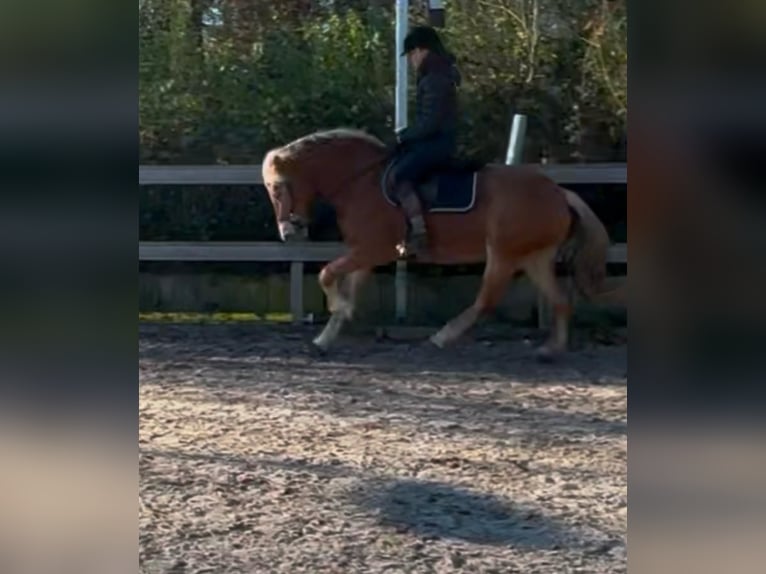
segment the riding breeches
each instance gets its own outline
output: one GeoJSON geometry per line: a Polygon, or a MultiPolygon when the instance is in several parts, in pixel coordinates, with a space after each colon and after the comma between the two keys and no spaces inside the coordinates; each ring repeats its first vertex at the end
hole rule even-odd
{"type": "Polygon", "coordinates": [[[438,167],[446,165],[453,156],[454,146],[450,140],[445,138],[415,143],[404,149],[396,159],[392,172],[393,185],[398,188],[402,183],[407,182],[417,185],[438,167]]]}

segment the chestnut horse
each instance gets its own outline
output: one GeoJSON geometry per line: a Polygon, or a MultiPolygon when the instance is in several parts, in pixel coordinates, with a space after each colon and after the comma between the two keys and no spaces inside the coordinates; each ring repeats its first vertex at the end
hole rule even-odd
{"type": "MultiPolygon", "coordinates": [[[[566,350],[571,306],[555,278],[555,261],[560,251],[572,269],[576,287],[586,298],[602,293],[610,240],[602,223],[577,195],[561,187],[531,166],[486,165],[478,171],[475,205],[465,213],[425,213],[429,242],[428,253],[416,261],[441,264],[461,264],[486,262],[481,287],[474,303],[433,335],[430,340],[441,348],[463,335],[483,315],[495,309],[516,271],[524,271],[553,306],[554,325],[548,341],[537,351],[542,359],[566,350]]],[[[376,138],[362,131],[339,129],[314,133],[269,152],[262,163],[262,176],[274,209],[282,241],[304,239],[312,201],[317,195],[334,206],[347,253],[323,267],[318,277],[332,317],[313,344],[325,352],[337,337],[344,322],[352,318],[359,288],[375,267],[392,262],[398,257],[397,247],[405,237],[406,223],[403,212],[392,204],[382,194],[381,178],[389,156],[386,146],[376,138]]]]}

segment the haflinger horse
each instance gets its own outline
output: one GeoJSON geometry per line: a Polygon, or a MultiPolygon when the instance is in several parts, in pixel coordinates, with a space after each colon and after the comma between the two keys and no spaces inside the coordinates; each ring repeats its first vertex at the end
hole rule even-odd
{"type": "MultiPolygon", "coordinates": [[[[428,251],[417,262],[449,265],[485,262],[482,284],[474,303],[429,338],[440,349],[453,342],[498,305],[515,273],[523,270],[551,304],[554,322],[548,341],[537,350],[540,359],[549,359],[566,350],[572,305],[556,281],[555,263],[559,254],[571,270],[579,293],[590,298],[603,292],[610,241],[606,229],[585,202],[532,166],[485,165],[470,167],[453,165],[434,175],[423,191],[437,189],[424,211],[429,241],[428,251]]],[[[332,317],[312,343],[325,352],[338,337],[344,322],[352,319],[359,289],[375,267],[393,262],[401,255],[397,248],[406,236],[406,217],[391,198],[387,175],[390,157],[387,146],[373,136],[358,130],[337,129],[311,134],[268,152],[262,164],[263,180],[273,207],[282,241],[307,239],[307,226],[313,200],[318,196],[333,205],[347,252],[321,269],[319,279],[332,317]]]]}

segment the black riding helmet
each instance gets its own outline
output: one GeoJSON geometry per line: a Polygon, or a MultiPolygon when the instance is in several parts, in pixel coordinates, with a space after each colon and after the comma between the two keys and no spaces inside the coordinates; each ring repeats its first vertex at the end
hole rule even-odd
{"type": "Polygon", "coordinates": [[[423,48],[442,53],[446,52],[439,36],[435,29],[429,26],[416,26],[405,37],[402,55],[403,56],[417,48],[423,48]]]}

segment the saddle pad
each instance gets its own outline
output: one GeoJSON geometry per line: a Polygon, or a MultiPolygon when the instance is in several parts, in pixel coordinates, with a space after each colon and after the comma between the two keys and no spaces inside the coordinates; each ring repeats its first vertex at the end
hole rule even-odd
{"type": "MultiPolygon", "coordinates": [[[[439,169],[425,182],[418,187],[418,194],[423,202],[425,211],[432,213],[464,213],[469,211],[474,207],[476,199],[477,171],[453,168],[439,169]]],[[[383,173],[381,184],[384,195],[389,203],[398,207],[398,202],[392,195],[393,191],[386,184],[390,170],[395,164],[391,163],[383,173]]]]}

